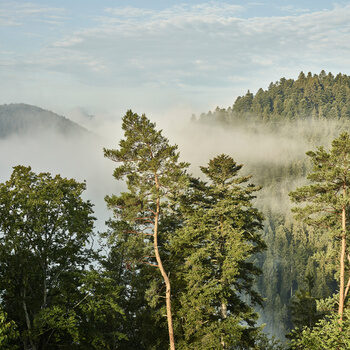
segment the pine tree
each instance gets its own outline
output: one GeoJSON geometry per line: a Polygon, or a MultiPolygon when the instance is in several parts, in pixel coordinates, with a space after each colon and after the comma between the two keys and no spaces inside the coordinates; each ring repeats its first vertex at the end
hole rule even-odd
{"type": "Polygon", "coordinates": [[[345,263],[347,248],[347,224],[350,206],[349,194],[350,178],[350,134],[343,132],[337,139],[333,140],[331,149],[328,153],[323,147],[319,147],[316,152],[310,151],[306,153],[311,159],[313,166],[312,171],[307,178],[311,181],[310,185],[299,188],[295,191],[290,193],[291,199],[297,203],[304,203],[304,207],[298,207],[293,209],[297,219],[301,220],[310,225],[314,225],[325,229],[333,235],[333,239],[340,242],[337,246],[339,253],[339,307],[338,312],[340,320],[342,320],[345,300],[350,286],[350,277],[345,287],[345,263]]]}
{"type": "Polygon", "coordinates": [[[185,171],[187,164],[178,161],[179,157],[176,146],[170,146],[168,141],[150,120],[144,115],[140,116],[129,110],[123,118],[122,126],[125,138],[120,141],[118,150],[110,149],[104,149],[105,156],[114,161],[122,163],[114,170],[114,176],[117,180],[126,179],[127,191],[117,196],[113,195],[106,198],[108,206],[113,209],[117,219],[115,227],[120,234],[130,234],[136,236],[129,240],[130,245],[129,250],[134,250],[134,263],[144,263],[158,268],[160,272],[166,287],[165,297],[170,349],[175,349],[171,302],[171,285],[169,275],[163,262],[164,254],[162,250],[164,242],[160,236],[160,228],[163,218],[170,209],[170,204],[173,196],[186,186],[187,178],[185,171]]]}

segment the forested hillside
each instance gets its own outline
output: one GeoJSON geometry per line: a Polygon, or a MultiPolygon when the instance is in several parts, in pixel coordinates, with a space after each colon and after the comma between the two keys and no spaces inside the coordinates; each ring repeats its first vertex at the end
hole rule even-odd
{"type": "Polygon", "coordinates": [[[89,132],[79,125],[64,117],[57,114],[32,105],[22,104],[9,104],[0,106],[0,137],[2,138],[14,135],[29,135],[42,132],[53,132],[59,135],[70,136],[81,136],[89,132]]]}
{"type": "Polygon", "coordinates": [[[271,82],[267,90],[259,89],[255,95],[249,91],[243,96],[238,97],[232,107],[225,109],[217,108],[214,113],[202,114],[200,119],[210,121],[214,120],[230,122],[235,119],[245,119],[251,117],[266,121],[291,120],[306,119],[310,118],[319,119],[330,119],[334,120],[350,118],[350,76],[340,73],[334,76],[330,73],[326,74],[324,70],[321,73],[312,75],[310,72],[306,75],[301,71],[297,80],[282,78],[278,81],[274,83],[271,82]]]}
{"type": "MultiPolygon", "coordinates": [[[[263,133],[268,134],[270,138],[291,139],[301,144],[301,149],[290,149],[277,159],[266,157],[248,162],[247,167],[254,176],[254,180],[263,187],[262,195],[257,197],[257,205],[265,215],[264,234],[267,250],[258,260],[259,265],[263,272],[256,287],[265,299],[264,307],[259,310],[269,332],[283,338],[293,327],[291,306],[297,292],[309,290],[313,298],[326,298],[337,291],[337,258],[332,251],[332,242],[324,235],[320,235],[320,229],[313,229],[293,219],[291,211],[292,205],[287,194],[300,185],[306,183],[306,175],[310,168],[305,152],[321,145],[329,146],[331,140],[343,130],[350,130],[350,77],[344,74],[332,75],[323,71],[319,74],[300,73],[297,80],[283,78],[269,86],[266,90],[260,89],[254,94],[248,91],[246,95],[238,97],[232,107],[222,109],[218,107],[215,111],[200,115],[196,123],[216,126],[221,125],[226,129],[248,130],[253,137],[263,133]]],[[[271,148],[271,155],[275,152],[271,148]]]]}

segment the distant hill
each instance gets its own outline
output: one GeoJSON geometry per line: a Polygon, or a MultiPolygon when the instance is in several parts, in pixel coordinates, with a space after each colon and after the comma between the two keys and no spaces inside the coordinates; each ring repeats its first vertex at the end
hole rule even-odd
{"type": "Polygon", "coordinates": [[[331,120],[350,120],[350,76],[340,73],[335,76],[331,73],[326,74],[324,70],[317,74],[312,74],[309,72],[306,76],[302,71],[299,75],[297,80],[282,78],[275,83],[271,82],[267,90],[260,88],[255,95],[249,91],[243,96],[239,96],[231,107],[224,109],[217,107],[215,111],[200,115],[200,120],[206,122],[224,122],[228,123],[253,118],[264,121],[278,121],[308,119],[331,120]]]}
{"type": "Polygon", "coordinates": [[[75,136],[89,133],[86,129],[66,118],[50,111],[34,106],[26,104],[6,104],[4,105],[0,105],[0,138],[5,138],[12,135],[25,135],[51,131],[66,136],[75,136]]]}

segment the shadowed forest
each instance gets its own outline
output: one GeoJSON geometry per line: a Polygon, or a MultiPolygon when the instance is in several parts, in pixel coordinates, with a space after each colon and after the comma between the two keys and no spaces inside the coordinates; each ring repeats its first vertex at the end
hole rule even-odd
{"type": "MultiPolygon", "coordinates": [[[[87,163],[96,169],[94,152],[111,164],[109,175],[117,185],[112,193],[95,171],[85,182],[46,172],[37,172],[28,165],[17,165],[0,187],[0,349],[143,349],[147,350],[178,349],[350,349],[350,327],[348,293],[350,287],[348,233],[350,206],[350,77],[343,74],[333,75],[323,71],[319,74],[301,73],[296,80],[283,78],[254,94],[249,91],[236,99],[232,106],[192,116],[183,132],[159,128],[150,116],[127,111],[116,134],[121,136],[112,147],[98,148],[102,140],[83,127],[53,113],[25,105],[5,105],[0,108],[0,143],[11,146],[35,134],[61,135],[60,148],[66,154],[78,144],[70,142],[73,138],[86,140],[78,148],[88,151],[95,147],[87,163]],[[96,218],[102,210],[85,193],[91,177],[95,193],[102,191],[109,217],[105,226],[96,227],[96,218]],[[192,157],[193,149],[199,149],[198,156],[192,157]]],[[[50,162],[57,156],[49,147],[46,155],[50,162]]]]}

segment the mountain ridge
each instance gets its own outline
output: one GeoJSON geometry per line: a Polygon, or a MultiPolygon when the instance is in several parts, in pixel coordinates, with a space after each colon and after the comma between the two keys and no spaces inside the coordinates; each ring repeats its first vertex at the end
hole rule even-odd
{"type": "Polygon", "coordinates": [[[65,136],[82,135],[90,133],[90,132],[82,126],[65,117],[51,111],[33,105],[22,103],[13,103],[7,104],[0,105],[0,138],[6,138],[13,135],[23,135],[34,134],[40,132],[45,132],[52,131],[65,136]]]}

